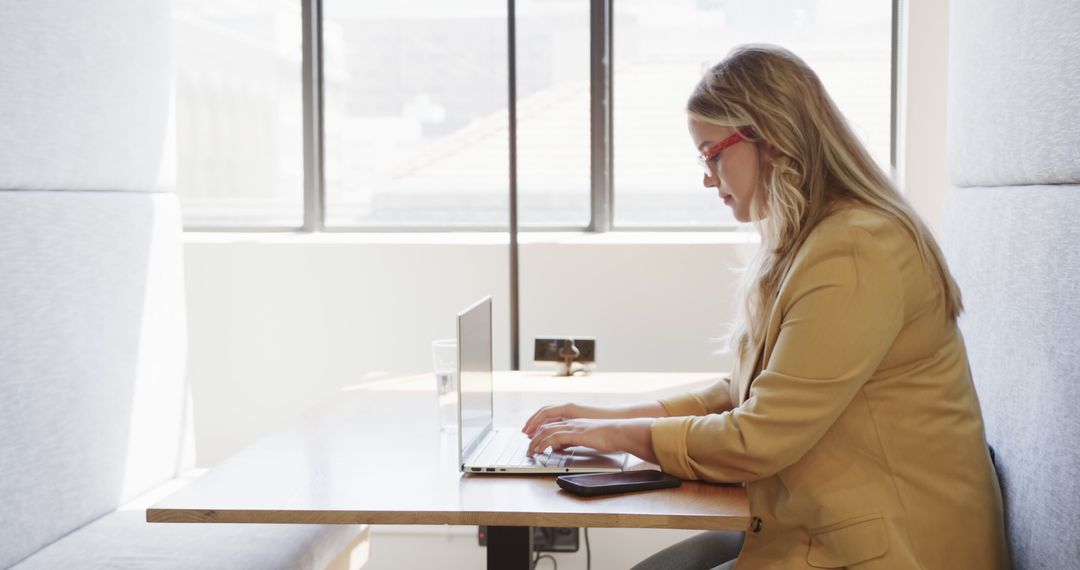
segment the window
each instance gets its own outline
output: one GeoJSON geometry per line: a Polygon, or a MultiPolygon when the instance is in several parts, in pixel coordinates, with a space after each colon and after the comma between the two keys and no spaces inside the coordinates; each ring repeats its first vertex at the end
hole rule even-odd
{"type": "Polygon", "coordinates": [[[449,6],[435,1],[420,2],[325,0],[323,26],[326,187],[326,222],[328,226],[478,227],[507,225],[508,157],[506,4],[504,0],[474,0],[449,6]]]}
{"type": "MultiPolygon", "coordinates": [[[[324,52],[326,187],[326,224],[330,227],[431,227],[505,228],[508,222],[509,163],[506,0],[474,0],[449,7],[437,2],[352,2],[348,0],[325,0],[323,26],[324,52]]],[[[588,3],[578,2],[519,2],[517,13],[517,121],[519,216],[523,226],[587,226],[589,218],[589,114],[588,3]]]]}
{"type": "Polygon", "coordinates": [[[590,221],[590,68],[589,3],[580,0],[518,2],[516,23],[517,119],[517,170],[519,219],[523,228],[566,227],[586,228],[590,221]]]}
{"type": "Polygon", "coordinates": [[[770,42],[787,46],[809,62],[880,164],[888,171],[890,155],[894,0],[783,0],[766,4],[749,0],[681,0],[661,3],[633,0],[518,0],[515,4],[516,129],[510,133],[507,0],[463,0],[450,7],[440,0],[351,2],[347,0],[177,0],[173,5],[177,185],[189,228],[236,228],[330,230],[504,230],[508,224],[511,136],[515,137],[519,225],[524,229],[694,229],[735,224],[729,211],[702,183],[685,125],[684,101],[703,71],[741,42],[770,42]],[[592,120],[605,109],[593,99],[610,94],[610,124],[592,120]],[[611,78],[610,91],[596,91],[602,78],[611,78]],[[610,44],[610,58],[596,47],[610,44]],[[593,164],[597,152],[611,159],[593,164]]]}
{"type": "Polygon", "coordinates": [[[301,101],[301,6],[292,0],[175,0],[171,3],[174,79],[171,156],[165,156],[165,163],[175,163],[176,188],[182,204],[185,224],[190,227],[301,227],[303,219],[303,117],[301,101]]]}
{"type": "Polygon", "coordinates": [[[644,0],[614,0],[614,107],[614,227],[686,226],[712,226],[735,223],[731,211],[718,200],[715,190],[703,188],[700,170],[689,168],[697,153],[688,137],[683,104],[702,74],[737,45],[748,43],[774,43],[786,47],[804,59],[818,73],[832,97],[885,171],[890,169],[891,111],[891,2],[858,0],[784,0],[769,2],[746,0],[705,0],[657,3],[644,0]]]}

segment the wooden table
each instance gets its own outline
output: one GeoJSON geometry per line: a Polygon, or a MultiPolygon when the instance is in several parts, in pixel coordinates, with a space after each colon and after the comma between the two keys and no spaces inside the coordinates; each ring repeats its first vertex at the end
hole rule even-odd
{"type": "MultiPolygon", "coordinates": [[[[488,568],[530,568],[533,526],[572,527],[620,527],[719,530],[746,530],[752,521],[744,488],[685,481],[680,488],[592,498],[576,497],[557,488],[552,475],[462,475],[457,466],[456,434],[439,433],[432,374],[365,383],[344,389],[337,399],[312,411],[300,421],[245,448],[179,492],[147,509],[147,522],[190,523],[423,524],[488,525],[488,568]]],[[[715,374],[597,374],[587,377],[555,378],[544,372],[497,373],[495,384],[495,425],[519,427],[538,405],[562,401],[619,403],[637,401],[680,392],[707,383],[715,374]]],[[[652,466],[636,461],[635,468],[652,466]]]]}

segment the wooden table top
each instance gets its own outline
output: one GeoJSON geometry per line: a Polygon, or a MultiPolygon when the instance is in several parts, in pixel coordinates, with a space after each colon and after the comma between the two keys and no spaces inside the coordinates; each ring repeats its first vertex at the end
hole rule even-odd
{"type": "MultiPolygon", "coordinates": [[[[424,524],[672,528],[712,530],[745,530],[751,522],[744,488],[687,481],[679,488],[588,498],[577,497],[558,488],[552,475],[462,475],[457,468],[457,434],[439,433],[433,375],[426,374],[368,383],[344,389],[335,400],[310,412],[300,421],[245,448],[175,494],[147,509],[148,522],[424,524]]],[[[518,428],[538,405],[568,401],[583,403],[618,403],[639,401],[680,392],[707,383],[715,374],[688,374],[602,373],[586,377],[556,378],[537,372],[498,372],[495,381],[495,425],[518,428]]],[[[653,467],[638,461],[634,468],[653,467]]]]}

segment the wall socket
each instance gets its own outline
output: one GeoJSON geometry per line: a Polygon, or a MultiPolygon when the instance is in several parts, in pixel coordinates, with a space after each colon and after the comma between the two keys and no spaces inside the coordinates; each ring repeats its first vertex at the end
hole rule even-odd
{"type": "MultiPolygon", "coordinates": [[[[580,545],[580,529],[572,527],[533,527],[533,552],[578,552],[580,545]]],[[[487,546],[487,526],[479,526],[478,531],[478,543],[482,548],[487,546]]]]}
{"type": "Polygon", "coordinates": [[[534,362],[565,362],[561,352],[572,344],[581,353],[572,361],[584,364],[595,363],[596,339],[588,337],[542,337],[534,339],[534,362]]]}

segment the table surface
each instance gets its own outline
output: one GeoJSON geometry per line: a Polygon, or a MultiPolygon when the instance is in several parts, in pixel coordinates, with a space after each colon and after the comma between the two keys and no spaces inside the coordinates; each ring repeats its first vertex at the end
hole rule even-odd
{"type": "MultiPolygon", "coordinates": [[[[552,475],[462,475],[457,468],[456,434],[439,433],[433,375],[426,374],[367,383],[345,388],[333,401],[314,409],[297,422],[250,445],[180,491],[146,510],[148,522],[249,523],[311,523],[422,524],[671,528],[713,530],[745,530],[751,522],[745,488],[688,481],[678,488],[589,498],[577,497],[558,488],[552,475]]],[[[518,428],[538,405],[568,401],[583,403],[621,403],[654,399],[708,383],[716,374],[600,373],[585,377],[556,378],[545,372],[498,372],[495,379],[495,425],[518,428]]],[[[655,467],[637,460],[632,468],[655,467]]]]}

